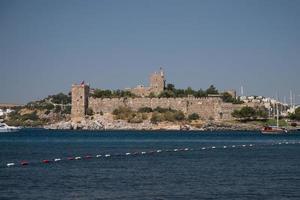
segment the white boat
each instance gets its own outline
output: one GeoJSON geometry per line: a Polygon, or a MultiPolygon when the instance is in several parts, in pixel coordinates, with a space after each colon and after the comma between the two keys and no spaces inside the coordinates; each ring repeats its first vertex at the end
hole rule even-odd
{"type": "Polygon", "coordinates": [[[6,125],[8,124],[2,123],[0,121],[0,132],[16,132],[20,130],[21,128],[20,127],[10,126],[6,125]]]}

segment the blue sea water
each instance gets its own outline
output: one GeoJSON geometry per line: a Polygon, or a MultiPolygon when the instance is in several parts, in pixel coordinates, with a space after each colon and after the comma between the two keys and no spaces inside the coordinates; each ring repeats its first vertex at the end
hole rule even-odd
{"type": "Polygon", "coordinates": [[[0,133],[0,199],[120,199],[124,200],[157,199],[294,199],[300,199],[300,134],[278,135],[267,136],[254,132],[176,132],[104,131],[100,132],[78,131],[61,131],[35,130],[23,130],[17,133],[0,133]],[[64,160],[47,164],[41,162],[45,159],[52,160],[59,157],[64,160]],[[82,160],[66,160],[67,157],[75,157],[82,156],[82,160]],[[98,154],[110,154],[110,157],[94,158],[98,154]],[[22,160],[28,161],[30,165],[24,166],[19,165],[22,160]],[[15,162],[15,166],[7,167],[6,163],[15,162]],[[159,153],[148,153],[155,150],[163,150],[159,153]],[[95,156],[89,159],[84,159],[86,155],[95,156]],[[188,152],[180,150],[188,147],[188,152]],[[125,156],[128,151],[132,155],[125,156]],[[147,152],[143,156],[140,152],[147,152]],[[202,150],[203,146],[208,149],[202,150]],[[133,155],[136,151],[137,155],[133,155]]]}

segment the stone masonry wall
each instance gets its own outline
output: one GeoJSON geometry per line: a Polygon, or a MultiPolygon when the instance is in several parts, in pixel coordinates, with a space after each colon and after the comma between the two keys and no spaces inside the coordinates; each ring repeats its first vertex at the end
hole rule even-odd
{"type": "Polygon", "coordinates": [[[231,104],[227,104],[222,102],[221,98],[216,97],[198,98],[190,97],[185,98],[110,98],[89,98],[89,107],[96,113],[104,112],[105,113],[112,113],[114,109],[115,109],[121,106],[125,106],[129,107],[134,110],[137,110],[142,107],[150,107],[153,109],[157,107],[168,108],[184,111],[183,112],[187,115],[194,113],[197,113],[203,119],[226,120],[232,119],[231,112],[238,106],[231,104]]]}

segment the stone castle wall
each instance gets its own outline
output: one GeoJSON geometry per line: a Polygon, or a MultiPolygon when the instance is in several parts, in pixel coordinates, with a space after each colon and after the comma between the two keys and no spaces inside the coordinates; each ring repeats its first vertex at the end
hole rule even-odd
{"type": "Polygon", "coordinates": [[[96,114],[101,112],[106,113],[112,113],[114,109],[123,106],[129,107],[134,110],[137,110],[142,107],[150,107],[153,109],[157,107],[168,108],[184,111],[183,112],[187,115],[194,113],[197,113],[203,119],[226,120],[231,120],[232,118],[231,114],[234,109],[238,109],[241,105],[236,105],[229,103],[223,103],[221,98],[215,97],[198,98],[190,97],[185,98],[102,98],[89,98],[89,106],[96,114]]]}

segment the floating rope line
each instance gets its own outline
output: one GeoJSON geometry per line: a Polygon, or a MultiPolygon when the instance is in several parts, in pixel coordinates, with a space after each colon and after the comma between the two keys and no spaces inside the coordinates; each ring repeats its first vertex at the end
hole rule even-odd
{"type": "Polygon", "coordinates": [[[280,141],[282,142],[263,144],[245,144],[226,146],[227,145],[221,146],[205,146],[198,149],[187,148],[179,148],[162,150],[162,149],[153,150],[137,152],[116,153],[114,154],[97,154],[94,156],[90,155],[61,158],[55,158],[50,160],[46,159],[45,159],[40,162],[31,162],[23,160],[18,163],[11,162],[6,164],[6,167],[21,166],[26,166],[30,164],[34,164],[38,163],[47,164],[63,161],[84,160],[86,160],[94,158],[105,158],[121,156],[133,156],[144,155],[148,154],[151,155],[166,152],[173,152],[196,151],[202,151],[206,150],[207,151],[213,149],[227,149],[253,147],[271,146],[274,145],[291,145],[300,144],[300,140],[299,142],[294,142],[280,141]]]}

